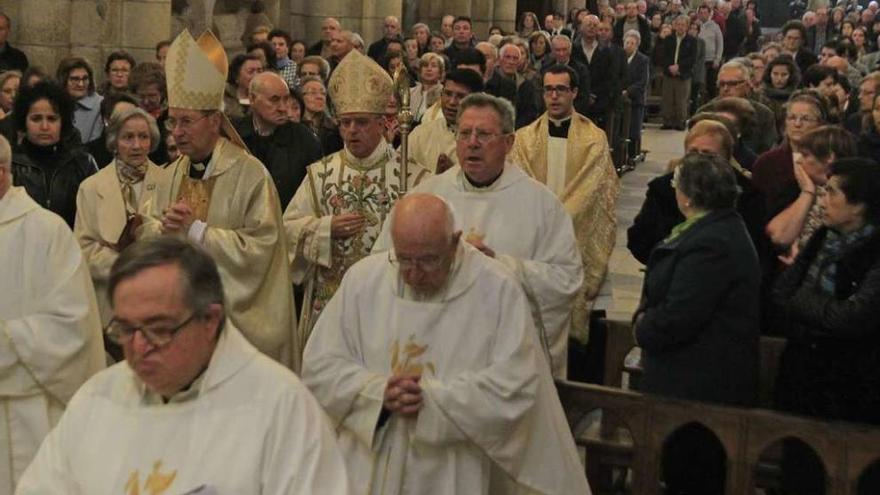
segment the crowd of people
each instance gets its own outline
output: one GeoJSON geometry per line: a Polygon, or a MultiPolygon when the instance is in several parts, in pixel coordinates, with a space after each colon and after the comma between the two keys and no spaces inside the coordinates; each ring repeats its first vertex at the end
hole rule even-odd
{"type": "MultiPolygon", "coordinates": [[[[762,29],[754,0],[591,0],[566,15],[523,13],[510,34],[494,26],[482,37],[467,16],[443,15],[437,32],[421,22],[404,30],[394,15],[383,19],[383,36],[370,44],[331,16],[321,21],[321,38],[312,44],[270,24],[257,0],[242,37],[246,50],[230,58],[212,32],[157,42],[154,60],[139,62],[123,49],[109,54],[99,75],[87,59],[69,55],[50,73],[7,42],[13,19],[0,13],[0,245],[14,257],[4,275],[0,317],[1,410],[0,485],[18,493],[163,493],[348,493],[354,486],[375,493],[590,493],[552,380],[581,377],[595,302],[617,237],[618,172],[638,161],[650,94],[660,95],[662,129],[685,130],[684,154],[649,184],[646,198],[627,235],[627,247],[646,268],[644,289],[632,328],[642,352],[642,392],[741,406],[756,405],[761,333],[786,336],[775,401],[779,410],[822,418],[880,424],[875,306],[880,300],[880,200],[879,5],[819,7],[775,31],[762,29]],[[414,121],[400,120],[401,104],[408,104],[414,121]]],[[[664,478],[670,493],[720,493],[718,475],[686,476],[672,457],[664,478]]]]}

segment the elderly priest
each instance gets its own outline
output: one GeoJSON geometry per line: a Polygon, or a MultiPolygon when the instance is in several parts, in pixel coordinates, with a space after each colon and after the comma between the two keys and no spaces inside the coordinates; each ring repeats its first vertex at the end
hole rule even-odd
{"type": "Polygon", "coordinates": [[[186,237],[202,246],[216,262],[227,291],[229,317],[259,350],[297,371],[300,367],[296,341],[292,286],[287,269],[287,248],[282,230],[281,207],[273,179],[262,164],[247,152],[237,133],[221,111],[227,70],[226,55],[220,42],[208,31],[195,40],[184,30],[169,47],[166,64],[169,104],[167,127],[183,155],[154,180],[145,182],[141,211],[145,219],[140,237],[167,235],[186,237]]]}
{"type": "MultiPolygon", "coordinates": [[[[537,332],[555,377],[566,378],[568,341],[573,305],[583,280],[583,269],[571,219],[561,203],[547,187],[528,177],[522,169],[506,160],[514,142],[514,109],[507,100],[482,93],[468,95],[460,104],[458,112],[456,142],[459,165],[425,181],[413,191],[437,194],[451,204],[465,233],[464,241],[499,261],[510,270],[521,283],[531,305],[537,332]]],[[[387,228],[376,245],[375,251],[388,248],[387,228]]]]}
{"type": "Polygon", "coordinates": [[[108,327],[108,335],[122,346],[126,360],[93,377],[77,392],[57,427],[49,435],[23,477],[17,493],[26,494],[318,494],[349,494],[344,464],[325,413],[294,374],[257,351],[225,313],[223,285],[217,267],[208,254],[190,242],[171,236],[136,243],[121,253],[111,271],[108,288],[115,316],[108,327]]]}
{"type": "Polygon", "coordinates": [[[11,155],[10,144],[0,136],[0,252],[5,256],[0,276],[0,415],[0,493],[12,493],[18,479],[36,453],[40,443],[60,417],[75,391],[92,375],[104,367],[104,356],[100,328],[100,320],[87,264],[69,227],[59,216],[39,206],[22,187],[12,187],[11,155]]]}
{"type": "Polygon", "coordinates": [[[462,231],[455,229],[451,208],[438,196],[413,193],[397,202],[391,228],[393,251],[373,254],[352,267],[319,319],[304,355],[303,379],[334,420],[353,484],[365,493],[386,495],[505,494],[587,494],[591,493],[534,328],[529,305],[520,284],[502,264],[460,240],[462,231]]]}

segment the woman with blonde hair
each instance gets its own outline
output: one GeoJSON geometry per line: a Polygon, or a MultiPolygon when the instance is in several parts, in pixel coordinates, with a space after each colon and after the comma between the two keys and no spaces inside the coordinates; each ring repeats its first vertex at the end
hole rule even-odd
{"type": "Polygon", "coordinates": [[[424,53],[419,59],[418,68],[418,81],[414,87],[410,88],[410,106],[415,120],[420,120],[426,109],[435,103],[439,98],[442,88],[442,83],[445,73],[445,61],[442,56],[432,52],[424,53]]]}

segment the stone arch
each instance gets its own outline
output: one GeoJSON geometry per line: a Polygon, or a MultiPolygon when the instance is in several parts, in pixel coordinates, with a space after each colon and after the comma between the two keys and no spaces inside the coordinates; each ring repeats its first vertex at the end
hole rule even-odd
{"type": "Polygon", "coordinates": [[[683,490],[687,493],[724,493],[729,469],[729,461],[727,450],[719,437],[700,421],[690,421],[677,426],[664,438],[660,452],[660,479],[670,491],[683,490]]]}
{"type": "Polygon", "coordinates": [[[762,447],[755,463],[752,467],[752,489],[760,488],[782,490],[782,493],[797,493],[803,495],[821,495],[826,493],[829,480],[828,469],[824,461],[815,448],[806,441],[795,436],[787,435],[781,435],[767,441],[762,447]]]}

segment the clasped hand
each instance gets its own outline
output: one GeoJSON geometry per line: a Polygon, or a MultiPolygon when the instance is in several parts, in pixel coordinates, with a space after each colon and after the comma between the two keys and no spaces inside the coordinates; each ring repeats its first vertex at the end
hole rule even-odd
{"type": "Polygon", "coordinates": [[[391,413],[398,413],[404,415],[416,415],[420,409],[422,404],[422,390],[419,384],[421,375],[412,375],[401,374],[390,377],[386,385],[383,404],[384,408],[391,413]]]}

